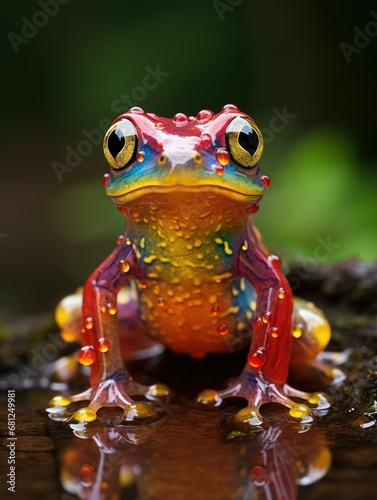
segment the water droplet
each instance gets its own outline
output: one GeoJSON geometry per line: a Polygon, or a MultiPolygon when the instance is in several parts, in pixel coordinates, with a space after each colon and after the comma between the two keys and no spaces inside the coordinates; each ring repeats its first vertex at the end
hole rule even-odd
{"type": "Polygon", "coordinates": [[[280,269],[282,264],[282,262],[279,256],[274,254],[270,254],[268,257],[268,260],[272,265],[275,269],[280,269]]]}
{"type": "Polygon", "coordinates": [[[88,331],[89,330],[93,328],[93,318],[91,317],[87,317],[85,320],[85,327],[88,331]]]}
{"type": "Polygon", "coordinates": [[[155,128],[159,130],[161,130],[165,128],[165,124],[162,122],[160,121],[155,123],[155,128]]]}
{"type": "Polygon", "coordinates": [[[238,217],[242,216],[243,212],[244,211],[240,209],[236,211],[236,216],[238,217]]]}
{"type": "Polygon", "coordinates": [[[80,470],[78,476],[81,484],[86,487],[92,486],[96,481],[96,470],[90,465],[83,465],[80,470]]]}
{"type": "Polygon", "coordinates": [[[229,152],[224,148],[219,148],[216,152],[216,158],[219,163],[224,166],[229,164],[231,159],[229,152]]]}
{"type": "Polygon", "coordinates": [[[279,331],[277,327],[272,327],[270,332],[271,336],[271,337],[276,338],[279,336],[279,331]]]}
{"type": "Polygon", "coordinates": [[[161,297],[159,298],[158,299],[158,307],[164,310],[165,312],[168,308],[168,305],[166,301],[166,300],[161,297]]]}
{"type": "Polygon", "coordinates": [[[138,153],[136,158],[138,162],[142,162],[145,158],[145,153],[143,151],[139,151],[139,153],[138,153]]]}
{"type": "Polygon", "coordinates": [[[260,465],[255,465],[251,470],[249,476],[251,481],[255,486],[259,487],[264,485],[269,479],[268,473],[265,467],[260,465]]]}
{"type": "Polygon", "coordinates": [[[117,205],[118,210],[119,212],[124,214],[127,213],[127,210],[125,206],[123,205],[117,205]]]}
{"type": "Polygon", "coordinates": [[[248,249],[248,241],[246,240],[245,239],[241,247],[242,250],[245,251],[248,249]]]}
{"type": "Polygon", "coordinates": [[[103,353],[107,352],[109,349],[109,342],[103,337],[98,340],[98,351],[102,352],[103,353]]]}
{"type": "Polygon", "coordinates": [[[131,238],[126,238],[125,244],[128,246],[130,246],[132,243],[130,239],[131,238]]]}
{"type": "Polygon", "coordinates": [[[284,288],[283,287],[279,289],[278,294],[278,298],[280,299],[284,299],[286,296],[286,292],[284,288]]]}
{"type": "Polygon", "coordinates": [[[270,186],[270,177],[267,175],[262,175],[261,179],[263,184],[266,189],[270,186]]]}
{"type": "Polygon", "coordinates": [[[201,139],[202,145],[205,148],[207,148],[211,146],[212,144],[212,139],[211,135],[207,134],[203,134],[201,139]]]}
{"type": "Polygon", "coordinates": [[[143,289],[147,288],[147,283],[143,281],[142,280],[139,284],[139,286],[142,290],[143,289]]]}
{"type": "Polygon", "coordinates": [[[231,104],[227,104],[223,106],[222,111],[226,111],[224,112],[231,111],[237,111],[240,109],[235,105],[231,104]]]}
{"type": "Polygon", "coordinates": [[[225,171],[225,167],[222,165],[214,165],[213,168],[216,173],[217,174],[222,177],[223,176],[225,171]]]}
{"type": "Polygon", "coordinates": [[[229,330],[227,324],[223,323],[219,325],[218,324],[217,330],[218,334],[222,336],[228,334],[229,330]]]}
{"type": "Polygon", "coordinates": [[[140,213],[136,210],[132,209],[134,210],[130,210],[132,211],[130,212],[132,217],[135,218],[139,217],[140,213]]]}
{"type": "Polygon", "coordinates": [[[117,241],[117,245],[121,244],[123,240],[123,235],[119,235],[117,238],[116,243],[117,241]]]}
{"type": "Polygon", "coordinates": [[[255,351],[251,351],[248,355],[248,361],[249,365],[255,368],[257,368],[261,367],[265,364],[266,360],[266,355],[265,351],[263,347],[258,347],[255,351]]]}
{"type": "Polygon", "coordinates": [[[262,320],[264,324],[268,324],[270,322],[271,318],[271,312],[266,312],[264,315],[263,313],[262,320]]]}
{"type": "Polygon", "coordinates": [[[205,121],[211,118],[214,114],[214,112],[205,108],[197,113],[196,119],[199,121],[205,121]]]}
{"type": "Polygon", "coordinates": [[[300,338],[302,336],[303,330],[303,325],[301,324],[296,324],[293,329],[292,334],[294,338],[300,338]]]}
{"type": "Polygon", "coordinates": [[[220,314],[221,309],[219,305],[217,304],[215,304],[211,309],[211,311],[212,315],[216,316],[220,314]]]}
{"type": "Polygon", "coordinates": [[[177,124],[181,124],[182,125],[188,123],[189,119],[187,115],[183,113],[177,113],[173,118],[173,122],[177,124]]]}
{"type": "Polygon", "coordinates": [[[259,204],[257,203],[252,204],[248,209],[247,212],[250,214],[254,214],[258,212],[259,210],[259,204]]]}
{"type": "Polygon", "coordinates": [[[79,350],[78,355],[78,362],[84,366],[89,366],[93,364],[96,358],[96,355],[93,347],[91,346],[84,346],[79,350]]]}
{"type": "Polygon", "coordinates": [[[253,319],[251,325],[254,330],[257,330],[262,327],[262,319],[259,317],[257,317],[253,319]]]}
{"type": "Polygon", "coordinates": [[[104,187],[106,187],[108,184],[110,180],[110,175],[107,173],[105,173],[102,177],[101,181],[104,187]]]}
{"type": "Polygon", "coordinates": [[[127,273],[130,269],[131,268],[130,263],[126,260],[121,259],[119,263],[119,268],[120,272],[125,273],[127,273]]]}
{"type": "Polygon", "coordinates": [[[303,404],[295,404],[290,408],[289,412],[290,416],[301,419],[304,418],[309,417],[311,414],[310,408],[307,405],[303,404]]]}
{"type": "Polygon", "coordinates": [[[114,305],[110,303],[108,303],[107,306],[107,310],[110,315],[115,315],[117,313],[117,309],[116,305],[114,305]]]}
{"type": "Polygon", "coordinates": [[[143,114],[145,113],[144,109],[138,106],[133,106],[135,107],[130,108],[129,112],[131,113],[138,114],[143,114]]]}
{"type": "Polygon", "coordinates": [[[171,394],[169,389],[166,385],[161,383],[156,383],[158,384],[151,385],[148,390],[148,394],[149,394],[154,397],[166,397],[170,395],[171,394]]]}
{"type": "Polygon", "coordinates": [[[91,422],[97,419],[96,413],[92,408],[86,407],[87,408],[82,408],[77,411],[73,414],[72,418],[77,421],[90,422],[91,422]]]}

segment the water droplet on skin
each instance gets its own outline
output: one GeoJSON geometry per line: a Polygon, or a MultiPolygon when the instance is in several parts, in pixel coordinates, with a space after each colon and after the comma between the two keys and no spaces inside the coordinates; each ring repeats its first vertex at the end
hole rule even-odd
{"type": "Polygon", "coordinates": [[[93,364],[96,358],[95,349],[91,346],[84,346],[79,350],[78,355],[78,362],[84,366],[89,366],[93,364]]]}
{"type": "Polygon", "coordinates": [[[196,117],[197,120],[200,121],[204,121],[210,119],[214,114],[214,112],[213,111],[206,109],[202,109],[204,110],[199,111],[196,117]]]}
{"type": "Polygon", "coordinates": [[[184,124],[188,123],[189,119],[187,115],[183,113],[177,113],[173,118],[173,122],[177,124],[184,124]]]}
{"type": "Polygon", "coordinates": [[[276,338],[279,336],[279,332],[277,327],[272,327],[270,332],[271,336],[271,337],[276,338]]]}
{"type": "Polygon", "coordinates": [[[84,486],[87,487],[92,486],[96,481],[96,475],[97,475],[96,471],[92,466],[88,465],[83,465],[80,470],[78,475],[80,483],[84,486]]]}
{"type": "Polygon", "coordinates": [[[155,124],[155,128],[159,130],[161,130],[165,128],[165,124],[162,122],[156,122],[155,124]]]}
{"type": "Polygon", "coordinates": [[[138,106],[133,106],[135,107],[130,108],[129,112],[131,113],[138,114],[143,114],[145,113],[144,109],[138,106]]]}
{"type": "Polygon", "coordinates": [[[131,268],[130,263],[126,260],[120,260],[119,264],[119,268],[120,272],[125,273],[127,273],[130,269],[131,268]]]}
{"type": "Polygon", "coordinates": [[[212,168],[214,168],[215,173],[222,177],[223,176],[225,171],[225,167],[222,165],[216,165],[212,168]]]}
{"type": "Polygon", "coordinates": [[[265,364],[266,360],[266,355],[265,351],[263,347],[258,347],[255,351],[251,351],[248,355],[248,361],[249,365],[255,368],[257,368],[261,367],[265,364]]]}
{"type": "Polygon", "coordinates": [[[269,479],[268,473],[265,467],[260,465],[255,465],[251,470],[249,476],[251,481],[255,486],[259,487],[264,485],[269,479]]]}
{"type": "Polygon", "coordinates": [[[109,342],[103,337],[98,340],[98,351],[102,352],[103,353],[107,352],[109,349],[109,342]]]}
{"type": "Polygon", "coordinates": [[[282,300],[283,299],[286,297],[286,292],[284,288],[280,288],[278,294],[278,298],[282,300]]]}
{"type": "Polygon", "coordinates": [[[148,288],[147,287],[147,286],[146,282],[142,281],[139,283],[139,287],[142,289],[148,288]]]}
{"type": "Polygon", "coordinates": [[[262,320],[264,324],[268,324],[270,322],[271,318],[271,314],[270,312],[266,312],[262,317],[262,320]]]}
{"type": "Polygon", "coordinates": [[[231,104],[227,104],[223,106],[222,111],[228,112],[229,111],[237,111],[240,109],[235,105],[231,104]]]}
{"type": "Polygon", "coordinates": [[[121,213],[126,214],[127,212],[127,210],[125,206],[123,205],[117,205],[118,211],[121,213]]]}
{"type": "Polygon", "coordinates": [[[307,405],[303,404],[294,404],[290,409],[289,413],[292,417],[300,419],[308,417],[311,415],[311,411],[309,407],[307,405]]]}
{"type": "Polygon", "coordinates": [[[108,303],[107,306],[107,310],[110,315],[115,315],[117,312],[117,308],[116,306],[111,304],[112,303],[108,303]]]}
{"type": "Polygon", "coordinates": [[[293,337],[297,339],[301,337],[303,332],[303,326],[302,324],[298,324],[294,326],[292,333],[293,337]]]}
{"type": "Polygon", "coordinates": [[[249,241],[245,240],[242,245],[241,248],[244,252],[245,251],[248,249],[248,242],[249,241]]]}
{"type": "Polygon", "coordinates": [[[211,146],[212,144],[212,139],[210,135],[208,134],[203,134],[201,140],[202,146],[205,148],[207,148],[211,146]]]}
{"type": "Polygon", "coordinates": [[[257,213],[259,209],[259,204],[257,203],[255,203],[249,207],[247,211],[249,215],[250,214],[254,214],[257,213]]]}
{"type": "Polygon", "coordinates": [[[140,214],[139,213],[137,210],[131,210],[131,212],[130,212],[132,217],[135,218],[139,217],[140,214]]]}
{"type": "Polygon", "coordinates": [[[268,257],[268,260],[272,265],[275,269],[280,269],[282,264],[282,262],[279,256],[274,254],[270,254],[268,257]]]}
{"type": "Polygon", "coordinates": [[[242,210],[237,210],[236,213],[237,218],[238,217],[242,216],[243,212],[242,210]]]}
{"type": "Polygon", "coordinates": [[[123,235],[119,235],[117,239],[117,243],[118,245],[122,243],[123,239],[123,235]]]}
{"type": "Polygon", "coordinates": [[[212,315],[216,316],[220,314],[221,309],[219,305],[217,304],[216,304],[212,307],[211,311],[212,315]]]}
{"type": "Polygon", "coordinates": [[[158,299],[158,307],[164,310],[165,312],[168,308],[168,306],[166,300],[161,297],[159,298],[158,299]]]}
{"type": "Polygon", "coordinates": [[[145,153],[143,151],[139,151],[139,152],[136,158],[138,162],[142,162],[145,158],[145,153]]]}
{"type": "Polygon", "coordinates": [[[270,186],[270,179],[268,175],[262,175],[261,179],[263,184],[266,189],[270,186]]]}
{"type": "Polygon", "coordinates": [[[254,330],[257,330],[262,327],[262,319],[259,317],[257,317],[253,319],[251,325],[254,330]]]}
{"type": "Polygon", "coordinates": [[[101,181],[104,187],[106,187],[108,184],[110,180],[110,175],[107,173],[102,176],[102,180],[101,181]]]}
{"type": "Polygon", "coordinates": [[[88,331],[89,330],[93,328],[93,318],[91,317],[87,317],[85,320],[85,327],[88,331]]]}
{"type": "Polygon", "coordinates": [[[125,244],[128,246],[130,246],[132,243],[130,239],[131,238],[126,238],[125,244]]]}
{"type": "Polygon", "coordinates": [[[224,166],[228,165],[230,162],[230,155],[228,151],[224,148],[219,148],[216,152],[216,158],[219,163],[224,166]]]}
{"type": "Polygon", "coordinates": [[[227,334],[228,334],[229,330],[227,324],[223,323],[217,327],[217,331],[219,335],[223,336],[227,334]]]}

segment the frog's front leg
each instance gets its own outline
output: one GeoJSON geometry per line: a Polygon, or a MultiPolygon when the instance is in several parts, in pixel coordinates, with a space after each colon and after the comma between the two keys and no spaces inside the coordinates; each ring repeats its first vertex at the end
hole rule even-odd
{"type": "Polygon", "coordinates": [[[205,404],[219,405],[224,398],[237,396],[245,398],[248,402],[248,406],[239,412],[235,417],[235,422],[258,425],[262,423],[262,418],[258,409],[265,403],[272,402],[279,403],[290,408],[290,415],[299,419],[304,423],[312,420],[310,408],[304,404],[299,404],[289,398],[294,397],[308,401],[315,408],[320,409],[327,408],[329,404],[325,396],[321,393],[309,394],[290,387],[286,382],[288,377],[289,365],[293,339],[292,334],[293,297],[289,284],[280,269],[281,263],[280,259],[274,255],[266,255],[255,243],[255,233],[250,220],[247,231],[241,241],[238,257],[235,263],[234,275],[243,277],[251,283],[257,294],[257,301],[255,314],[252,323],[253,333],[246,366],[236,381],[227,389],[220,391],[204,391],[198,396],[198,401],[205,404]]]}
{"type": "MultiPolygon", "coordinates": [[[[78,354],[79,361],[82,365],[90,367],[90,388],[84,392],[66,399],[66,403],[86,400],[90,401],[89,406],[80,410],[73,415],[76,420],[90,421],[96,419],[96,412],[102,407],[116,406],[123,408],[126,421],[133,420],[137,418],[150,418],[155,416],[155,410],[145,402],[134,402],[129,395],[141,394],[153,400],[161,388],[154,386],[149,388],[135,382],[125,368],[121,354],[118,332],[118,320],[116,311],[118,291],[132,279],[138,278],[141,272],[132,246],[127,238],[123,238],[119,245],[101,265],[94,271],[85,284],[83,292],[82,317],[82,347],[78,354]]],[[[58,397],[53,400],[53,404],[59,405],[63,399],[58,397]]]]}

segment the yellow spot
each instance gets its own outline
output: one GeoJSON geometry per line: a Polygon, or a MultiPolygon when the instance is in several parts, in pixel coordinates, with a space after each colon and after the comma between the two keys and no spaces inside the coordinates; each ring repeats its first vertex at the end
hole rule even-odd
{"type": "Polygon", "coordinates": [[[148,223],[150,222],[145,218],[143,218],[143,222],[147,224],[148,223]]]}
{"type": "Polygon", "coordinates": [[[187,250],[192,250],[193,248],[194,247],[190,244],[186,245],[186,247],[187,250]]]}
{"type": "Polygon", "coordinates": [[[171,243],[174,243],[175,242],[175,238],[172,236],[171,236],[168,238],[171,243]]]}
{"type": "Polygon", "coordinates": [[[203,329],[203,325],[193,325],[192,328],[193,331],[199,331],[203,329]]]}
{"type": "Polygon", "coordinates": [[[215,295],[211,295],[209,298],[209,303],[212,304],[216,303],[217,299],[217,298],[215,295]]]}
{"type": "Polygon", "coordinates": [[[214,265],[210,264],[209,264],[204,267],[208,270],[210,270],[214,269],[214,265]]]}
{"type": "Polygon", "coordinates": [[[232,273],[231,272],[227,272],[219,275],[217,275],[211,278],[211,280],[217,282],[215,283],[219,283],[223,280],[228,279],[232,277],[232,273]]]}
{"type": "Polygon", "coordinates": [[[245,279],[243,278],[241,278],[240,283],[240,287],[241,291],[245,292],[244,291],[246,290],[246,286],[245,279]]]}
{"type": "Polygon", "coordinates": [[[185,299],[189,299],[190,297],[190,293],[186,292],[183,296],[185,299]]]}
{"type": "Polygon", "coordinates": [[[237,330],[242,330],[246,328],[246,326],[243,322],[239,322],[238,324],[237,322],[237,330]]]}
{"type": "Polygon", "coordinates": [[[167,290],[167,292],[166,292],[168,296],[174,296],[174,292],[171,290],[167,290]]]}
{"type": "Polygon", "coordinates": [[[176,234],[177,237],[182,237],[183,235],[182,231],[177,231],[176,234]]]}
{"type": "Polygon", "coordinates": [[[196,286],[200,286],[202,281],[200,280],[202,279],[196,278],[193,279],[193,284],[196,286]]]}
{"type": "Polygon", "coordinates": [[[199,253],[195,256],[199,259],[203,259],[203,254],[199,253]]]}
{"type": "Polygon", "coordinates": [[[146,263],[149,264],[153,262],[156,258],[156,256],[155,255],[151,255],[148,257],[146,257],[142,260],[146,263]]]}
{"type": "Polygon", "coordinates": [[[170,262],[171,259],[166,257],[161,257],[160,260],[162,263],[166,263],[170,262]]]}
{"type": "Polygon", "coordinates": [[[220,238],[215,238],[215,242],[218,244],[222,244],[223,242],[224,241],[220,238]]]}
{"type": "Polygon", "coordinates": [[[179,263],[180,262],[174,261],[172,261],[171,264],[176,268],[177,268],[181,267],[179,263]]]}
{"type": "Polygon", "coordinates": [[[194,300],[193,304],[196,306],[201,306],[203,303],[203,301],[201,300],[194,300]]]}
{"type": "Polygon", "coordinates": [[[159,242],[158,244],[157,242],[157,247],[166,248],[167,244],[166,242],[159,242]]]}
{"type": "Polygon", "coordinates": [[[232,255],[233,253],[233,251],[231,250],[227,241],[224,241],[224,250],[227,255],[232,255]]]}
{"type": "Polygon", "coordinates": [[[256,302],[254,301],[250,301],[249,306],[249,307],[253,312],[256,308],[256,302]]]}
{"type": "Polygon", "coordinates": [[[229,307],[229,309],[218,316],[222,318],[225,317],[231,314],[237,314],[239,311],[239,307],[237,306],[232,306],[234,307],[229,307]]]}
{"type": "Polygon", "coordinates": [[[140,245],[143,250],[145,247],[145,237],[142,237],[140,240],[140,245]]]}
{"type": "Polygon", "coordinates": [[[180,283],[180,279],[176,277],[174,277],[171,281],[170,283],[173,284],[178,284],[180,283]]]}
{"type": "Polygon", "coordinates": [[[232,294],[233,296],[237,296],[239,295],[239,291],[235,288],[237,287],[232,287],[232,294]]]}
{"type": "Polygon", "coordinates": [[[176,296],[175,299],[172,299],[179,303],[182,303],[184,299],[182,299],[184,298],[180,296],[176,296]]]}
{"type": "Polygon", "coordinates": [[[215,233],[216,232],[220,231],[221,227],[222,227],[220,222],[215,229],[215,233]]]}
{"type": "Polygon", "coordinates": [[[147,277],[153,279],[158,279],[158,275],[155,273],[149,273],[148,272],[147,277]]]}
{"type": "Polygon", "coordinates": [[[160,293],[160,287],[158,286],[154,286],[153,288],[153,292],[155,295],[159,295],[160,293]]]}
{"type": "Polygon", "coordinates": [[[158,223],[160,226],[160,227],[164,227],[163,221],[160,219],[159,218],[158,223]]]}
{"type": "Polygon", "coordinates": [[[252,318],[252,314],[248,309],[246,312],[246,316],[248,320],[251,320],[252,318]]]}
{"type": "Polygon", "coordinates": [[[207,217],[212,213],[210,209],[208,212],[203,213],[199,215],[199,218],[202,219],[207,217]]]}
{"type": "Polygon", "coordinates": [[[194,242],[194,246],[197,248],[201,246],[202,245],[202,241],[200,239],[196,239],[194,242]]]}

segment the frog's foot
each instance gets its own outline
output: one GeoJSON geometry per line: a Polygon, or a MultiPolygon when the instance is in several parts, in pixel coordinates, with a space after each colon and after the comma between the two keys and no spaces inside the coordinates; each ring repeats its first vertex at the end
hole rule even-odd
{"type": "Polygon", "coordinates": [[[217,407],[221,405],[224,399],[232,397],[241,397],[247,400],[248,405],[237,413],[233,418],[235,425],[243,427],[246,425],[261,425],[263,422],[263,418],[259,410],[262,405],[268,403],[278,403],[289,408],[289,416],[299,423],[308,423],[313,421],[313,414],[322,415],[330,406],[329,400],[325,394],[321,392],[309,393],[295,389],[287,384],[276,384],[265,381],[258,376],[245,369],[234,384],[223,390],[218,391],[210,390],[206,390],[199,394],[197,398],[197,403],[212,407],[217,407]],[[296,401],[291,399],[292,397],[305,401],[305,403],[296,401]]]}
{"type": "Polygon", "coordinates": [[[71,396],[57,396],[51,400],[50,406],[47,410],[52,416],[56,415],[58,420],[72,420],[78,422],[91,422],[97,419],[97,413],[101,408],[108,407],[120,407],[123,411],[122,417],[115,420],[122,422],[130,422],[141,421],[145,423],[159,419],[166,411],[170,393],[169,389],[164,384],[155,384],[149,387],[136,382],[130,377],[126,371],[120,370],[107,379],[97,384],[92,386],[87,390],[81,393],[71,396]],[[66,407],[73,403],[82,401],[90,401],[89,405],[74,412],[70,413],[66,407]],[[149,400],[159,404],[153,404],[142,401],[135,401],[128,394],[145,396],[149,400]],[[65,418],[59,418],[62,414],[65,418]]]}

